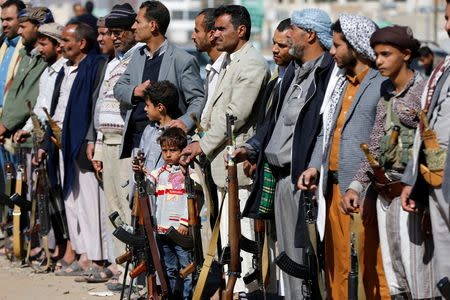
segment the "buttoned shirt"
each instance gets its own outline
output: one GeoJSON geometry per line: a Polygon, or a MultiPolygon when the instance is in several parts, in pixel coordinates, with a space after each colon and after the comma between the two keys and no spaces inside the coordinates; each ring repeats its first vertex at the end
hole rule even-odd
{"type": "Polygon", "coordinates": [[[167,51],[168,42],[166,39],[158,48],[157,50],[153,52],[153,55],[150,51],[148,47],[148,46],[143,48],[144,53],[147,55],[148,59],[152,59],[155,57],[157,57],[165,53],[166,49],[167,51]]]}
{"type": "Polygon", "coordinates": [[[14,53],[16,47],[19,40],[21,36],[19,34],[18,36],[10,40],[11,39],[5,39],[4,43],[8,46],[8,49],[7,49],[2,61],[0,65],[0,107],[3,106],[3,100],[5,92],[7,75],[10,63],[14,53]]]}
{"type": "Polygon", "coordinates": [[[330,158],[329,171],[338,171],[338,162],[339,152],[340,138],[343,126],[352,103],[355,96],[360,86],[362,81],[368,72],[370,68],[368,67],[363,71],[355,76],[346,75],[348,83],[344,96],[341,109],[338,117],[335,130],[333,136],[331,148],[330,153],[330,158]]]}
{"type": "Polygon", "coordinates": [[[54,115],[52,117],[59,127],[63,130],[63,124],[65,116],[65,113],[71,91],[71,89],[77,75],[78,69],[78,65],[74,66],[69,60],[64,66],[64,77],[61,84],[60,94],[58,100],[54,115]]]}
{"type": "MultiPolygon", "coordinates": [[[[59,72],[64,65],[67,61],[67,59],[63,57],[60,58],[50,66],[47,67],[41,75],[39,82],[39,94],[36,103],[34,107],[34,112],[38,117],[41,123],[44,124],[47,118],[43,110],[44,107],[48,109],[50,108],[54,89],[55,83],[57,77],[59,72]]],[[[23,129],[29,133],[33,130],[33,126],[32,122],[30,117],[23,128],[23,129]]]]}
{"type": "Polygon", "coordinates": [[[207,73],[206,81],[205,86],[205,94],[206,102],[202,112],[201,117],[203,117],[209,108],[209,104],[211,100],[214,93],[215,89],[219,76],[221,70],[225,67],[226,63],[226,59],[227,53],[222,53],[216,60],[215,62],[210,61],[206,66],[205,69],[207,73]]]}

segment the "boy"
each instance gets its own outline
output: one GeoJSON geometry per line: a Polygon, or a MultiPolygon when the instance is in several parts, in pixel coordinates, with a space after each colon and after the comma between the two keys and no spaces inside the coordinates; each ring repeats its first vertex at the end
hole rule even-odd
{"type": "Polygon", "coordinates": [[[144,165],[145,169],[150,171],[162,166],[164,162],[161,158],[161,150],[157,140],[160,135],[168,126],[169,122],[180,116],[180,113],[178,107],[178,99],[179,97],[177,88],[170,81],[161,81],[150,84],[144,91],[144,96],[146,105],[144,109],[148,118],[152,122],[146,126],[141,138],[139,148],[146,158],[144,165]]]}
{"type": "MultiPolygon", "coordinates": [[[[426,82],[419,74],[410,68],[410,63],[416,55],[421,43],[413,37],[410,27],[392,25],[391,26],[376,30],[371,37],[370,43],[376,55],[376,65],[381,74],[389,78],[390,89],[388,94],[383,96],[378,104],[376,118],[370,140],[370,151],[379,162],[390,184],[399,183],[406,166],[411,158],[413,143],[419,119],[418,114],[420,107],[422,93],[426,82]]],[[[371,195],[368,191],[361,203],[361,209],[363,221],[378,226],[383,263],[390,294],[394,298],[408,297],[414,299],[422,299],[431,298],[436,295],[435,280],[432,276],[433,263],[432,254],[432,238],[421,233],[421,226],[430,222],[425,211],[410,215],[401,209],[400,190],[389,190],[379,187],[374,189],[377,194],[371,195]]],[[[343,212],[352,214],[354,207],[345,203],[347,198],[354,203],[358,203],[358,199],[364,189],[370,182],[367,172],[373,173],[368,160],[364,159],[341,203],[343,212]]]]}
{"type": "MultiPolygon", "coordinates": [[[[181,234],[188,235],[188,220],[187,197],[184,187],[185,178],[179,164],[181,156],[181,151],[187,144],[187,137],[183,130],[179,128],[173,127],[165,130],[157,140],[160,145],[162,157],[165,163],[162,167],[153,170],[149,172],[144,169],[148,181],[149,189],[149,193],[156,196],[156,202],[153,214],[156,225],[157,235],[157,241],[160,253],[162,264],[173,295],[175,295],[179,271],[187,267],[192,260],[190,251],[175,244],[163,234],[172,226],[181,234]]],[[[192,275],[190,275],[184,280],[183,299],[188,299],[193,288],[192,275]]],[[[133,165],[133,170],[138,170],[143,166],[133,165]]],[[[191,178],[196,175],[190,170],[191,178]]]]}

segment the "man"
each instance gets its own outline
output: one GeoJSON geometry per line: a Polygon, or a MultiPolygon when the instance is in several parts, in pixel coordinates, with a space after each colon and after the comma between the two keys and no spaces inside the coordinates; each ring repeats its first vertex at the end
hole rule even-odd
{"type": "MultiPolygon", "coordinates": [[[[390,81],[389,93],[381,98],[378,104],[375,122],[370,139],[370,151],[382,167],[390,186],[396,184],[400,187],[401,176],[410,159],[405,153],[411,153],[416,128],[419,120],[420,100],[426,81],[416,72],[409,68],[409,64],[417,54],[420,44],[412,35],[409,27],[394,25],[374,31],[370,41],[377,57],[376,63],[381,75],[389,77],[390,81]],[[394,125],[398,127],[399,136],[395,139],[394,125]]],[[[363,201],[363,220],[368,224],[373,224],[376,213],[384,270],[392,299],[408,295],[414,299],[424,299],[433,297],[436,282],[430,271],[433,267],[432,252],[432,241],[421,234],[421,215],[410,215],[401,209],[400,193],[401,187],[394,191],[381,187],[384,183],[378,182],[379,186],[374,183],[369,187],[375,190],[376,194],[372,196],[367,192],[363,201]]],[[[369,160],[365,158],[359,168],[352,183],[353,188],[348,189],[344,198],[350,198],[357,204],[361,193],[371,181],[366,174],[374,172],[370,166],[369,160]]],[[[354,206],[346,207],[343,202],[343,210],[347,213],[352,213],[354,206]]],[[[430,219],[427,213],[423,212],[423,219],[430,219]]]]}
{"type": "MultiPolygon", "coordinates": [[[[114,87],[117,81],[126,69],[133,55],[143,44],[136,43],[131,27],[135,21],[136,14],[130,4],[126,3],[121,5],[115,5],[105,20],[105,25],[115,48],[116,56],[108,65],[96,107],[93,120],[96,131],[95,152],[92,163],[97,171],[103,171],[103,183],[106,200],[106,217],[116,210],[128,223],[130,215],[129,207],[126,197],[128,193],[128,189],[121,186],[128,180],[131,158],[119,159],[120,147],[124,126],[124,117],[127,111],[120,106],[120,102],[114,97],[114,87]]],[[[118,273],[118,267],[115,263],[115,257],[122,255],[125,250],[124,244],[111,235],[115,228],[108,221],[108,241],[113,244],[109,259],[112,264],[108,267],[114,275],[118,273]]],[[[101,277],[107,275],[102,272],[101,277]]]]}
{"type": "Polygon", "coordinates": [[[10,83],[17,69],[17,65],[20,59],[19,50],[23,47],[21,38],[18,32],[18,15],[21,10],[25,8],[24,2],[9,0],[1,5],[2,28],[6,38],[0,50],[0,106],[3,106],[3,100],[6,92],[8,91],[10,83]]]}
{"type": "Polygon", "coordinates": [[[425,76],[430,76],[435,66],[434,63],[434,57],[433,53],[429,47],[425,46],[422,46],[418,51],[418,53],[419,65],[423,67],[425,76]]]}
{"type": "MultiPolygon", "coordinates": [[[[372,21],[362,16],[347,14],[341,14],[338,20],[333,25],[333,46],[330,52],[334,57],[337,65],[345,71],[338,79],[324,115],[323,128],[317,140],[308,169],[298,177],[298,187],[303,191],[315,189],[320,170],[321,182],[319,192],[317,227],[321,238],[325,237],[325,274],[328,297],[332,299],[345,298],[348,294],[347,276],[350,270],[350,231],[356,234],[356,245],[360,244],[358,231],[362,229],[362,244],[359,257],[360,275],[364,282],[364,290],[361,286],[358,291],[365,292],[367,299],[389,298],[389,292],[383,270],[377,228],[373,225],[367,226],[361,225],[360,214],[353,215],[351,221],[350,216],[342,214],[339,207],[342,197],[350,186],[351,181],[356,172],[355,165],[359,165],[364,155],[359,147],[362,142],[368,142],[374,122],[377,104],[380,98],[384,79],[377,70],[371,68],[375,59],[375,55],[369,43],[370,37],[377,27],[372,21]],[[325,194],[328,198],[325,204],[325,194]]],[[[355,247],[359,253],[359,248],[355,247]]]]}
{"type": "Polygon", "coordinates": [[[273,41],[272,52],[274,61],[277,66],[275,71],[270,79],[265,91],[264,100],[260,108],[260,113],[259,111],[258,116],[257,129],[263,124],[267,113],[271,106],[274,95],[279,90],[279,86],[287,68],[293,58],[289,53],[290,46],[287,35],[290,28],[291,23],[289,18],[285,19],[279,23],[274,33],[272,41],[273,41]]]}
{"type": "MultiPolygon", "coordinates": [[[[413,156],[408,165],[403,176],[402,181],[405,185],[401,195],[402,206],[405,211],[412,213],[417,213],[421,203],[428,200],[431,220],[431,227],[434,243],[434,252],[436,263],[434,270],[434,275],[437,281],[450,274],[450,264],[448,258],[448,254],[450,250],[450,210],[449,206],[450,200],[450,182],[449,178],[450,162],[448,155],[450,128],[448,122],[450,114],[448,93],[450,82],[449,75],[450,56],[447,56],[435,70],[426,86],[423,96],[422,109],[428,110],[427,117],[429,121],[429,128],[435,131],[440,150],[434,150],[434,154],[430,155],[431,150],[427,149],[427,143],[424,148],[420,137],[424,129],[421,122],[420,130],[417,130],[413,148],[413,156]],[[437,182],[431,182],[430,177],[437,177],[437,182]],[[430,164],[434,159],[437,163],[433,168],[430,164]],[[421,157],[425,152],[430,156],[425,158],[421,157]],[[423,180],[425,175],[428,181],[423,180]],[[442,159],[446,155],[448,159],[442,159]],[[441,159],[436,156],[441,155],[441,159]]],[[[450,37],[450,0],[447,1],[445,16],[446,22],[445,29],[450,37]]]]}
{"type": "Polygon", "coordinates": [[[104,215],[104,197],[95,175],[89,168],[92,167],[85,154],[84,148],[86,144],[85,137],[90,123],[94,90],[102,81],[97,74],[101,74],[106,62],[104,57],[97,54],[95,33],[91,27],[83,23],[75,23],[66,27],[63,32],[61,46],[63,55],[68,61],[57,77],[50,112],[54,120],[62,130],[62,149],[59,154],[50,138],[50,129],[47,130],[46,138],[48,153],[48,169],[52,186],[57,186],[58,182],[57,173],[60,169],[62,181],[62,196],[65,202],[65,207],[70,239],[70,244],[67,248],[61,265],[71,265],[58,273],[57,275],[68,276],[79,275],[85,272],[93,262],[92,272],[95,274],[108,256],[108,250],[104,238],[106,234],[106,227],[104,215]],[[75,255],[76,253],[81,255],[77,262],[75,255]]]}
{"type": "Polygon", "coordinates": [[[91,1],[87,1],[84,7],[79,3],[74,4],[73,7],[74,14],[75,16],[69,20],[69,22],[65,25],[68,25],[77,22],[81,22],[87,24],[93,28],[96,33],[97,29],[97,19],[92,13],[94,6],[92,2],[91,1]]]}
{"type": "Polygon", "coordinates": [[[97,21],[97,32],[98,30],[97,42],[98,42],[103,55],[104,55],[108,58],[108,62],[115,58],[115,48],[109,32],[108,29],[105,24],[106,17],[100,17],[97,21]]]}
{"type": "MultiPolygon", "coordinates": [[[[214,182],[219,188],[219,200],[225,192],[226,180],[227,173],[223,166],[223,156],[226,144],[226,120],[225,113],[229,113],[237,118],[235,122],[236,144],[241,143],[253,134],[256,117],[256,109],[261,102],[265,86],[270,76],[267,64],[263,58],[249,41],[251,26],[250,16],[245,7],[237,5],[220,6],[215,11],[215,26],[216,30],[214,34],[217,50],[226,52],[227,67],[220,73],[216,87],[206,113],[201,121],[201,125],[206,131],[202,138],[194,137],[195,141],[183,150],[182,155],[189,155],[187,162],[193,158],[203,153],[210,158],[211,162],[212,175],[214,182]]],[[[244,175],[241,166],[238,170],[239,196],[241,209],[245,206],[246,200],[251,189],[251,180],[244,175]]],[[[241,221],[241,233],[250,238],[254,237],[253,225],[248,218],[241,221]]],[[[222,214],[220,229],[222,242],[228,241],[228,215],[222,214]]],[[[252,262],[250,254],[241,252],[243,258],[242,267],[242,276],[251,270],[252,262]]],[[[238,279],[233,292],[252,292],[253,287],[245,286],[242,279],[238,279]]],[[[228,200],[225,200],[223,211],[227,211],[228,200]]]]}
{"type": "MultiPolygon", "coordinates": [[[[291,45],[289,53],[295,58],[284,74],[279,90],[272,97],[272,104],[265,122],[254,137],[235,152],[235,156],[240,160],[248,159],[253,162],[257,161],[257,167],[254,187],[248,201],[244,214],[254,218],[269,218],[275,215],[275,222],[279,252],[284,251],[297,263],[302,263],[302,251],[294,247],[295,227],[299,205],[300,192],[296,190],[291,178],[291,169],[295,167],[291,163],[294,144],[294,129],[297,123],[307,123],[314,127],[319,125],[319,111],[323,98],[323,94],[327,84],[327,77],[333,66],[332,57],[326,51],[332,45],[331,22],[329,17],[324,11],[317,9],[306,9],[299,11],[294,11],[290,20],[291,24],[287,34],[288,41],[291,45]],[[264,179],[268,171],[275,176],[276,184],[273,188],[273,203],[266,206],[262,204],[265,198],[262,192],[264,185],[264,179]]],[[[302,280],[283,274],[283,287],[285,299],[298,299],[302,297],[302,280]]],[[[312,148],[311,137],[304,136],[298,142],[300,148],[312,148]]],[[[318,131],[313,129],[309,133],[318,131]]]]}
{"type": "Polygon", "coordinates": [[[204,103],[204,91],[199,71],[198,63],[195,58],[168,42],[165,36],[170,20],[169,10],[159,1],[146,1],[141,4],[136,20],[132,27],[136,41],[146,43],[133,56],[124,73],[120,78],[114,88],[114,97],[128,107],[121,147],[120,158],[131,157],[133,149],[138,147],[143,130],[149,121],[144,111],[145,103],[143,97],[143,91],[152,82],[168,80],[177,86],[179,93],[179,109],[182,115],[179,119],[171,122],[170,126],[180,127],[186,132],[191,131],[195,124],[189,115],[193,113],[199,115],[204,103]]]}
{"type": "MultiPolygon", "coordinates": [[[[40,52],[42,59],[46,62],[47,66],[41,75],[39,82],[39,92],[34,109],[35,114],[38,116],[41,124],[45,124],[47,118],[43,110],[44,107],[50,110],[50,106],[56,77],[66,61],[66,59],[62,57],[62,52],[59,45],[61,41],[62,34],[64,27],[56,23],[50,23],[39,26],[38,33],[38,51],[40,52]]],[[[33,125],[30,117],[24,127],[16,132],[14,136],[14,143],[23,143],[30,136],[33,129],[33,125]]],[[[58,257],[60,247],[64,242],[62,230],[57,223],[52,222],[55,240],[55,251],[51,257],[58,257]]],[[[50,248],[54,248],[51,244],[49,244],[50,248]]]]}
{"type": "MultiPolygon", "coordinates": [[[[32,106],[34,106],[39,92],[39,80],[42,73],[47,65],[41,56],[38,50],[37,36],[40,25],[53,22],[53,17],[51,11],[47,8],[37,8],[25,9],[20,12],[18,20],[19,24],[18,32],[22,37],[24,48],[19,51],[21,58],[14,78],[11,83],[7,93],[4,99],[3,107],[4,107],[0,123],[0,141],[22,127],[29,117],[29,112],[25,103],[26,99],[30,101],[32,106]]],[[[32,142],[30,140],[22,146],[32,148],[32,142]]]]}
{"type": "Polygon", "coordinates": [[[73,12],[75,17],[78,17],[86,13],[86,11],[85,7],[84,7],[79,3],[75,3],[73,6],[73,12]]]}

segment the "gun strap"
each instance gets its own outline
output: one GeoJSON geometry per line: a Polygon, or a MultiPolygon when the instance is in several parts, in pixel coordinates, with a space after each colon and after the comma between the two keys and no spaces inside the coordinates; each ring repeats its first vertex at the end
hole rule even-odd
{"type": "Polygon", "coordinates": [[[192,300],[200,300],[206,281],[208,275],[214,258],[217,246],[217,241],[219,236],[220,220],[224,201],[226,193],[224,193],[220,204],[220,208],[218,214],[211,237],[207,254],[205,258],[193,296],[192,300]]]}
{"type": "MultiPolygon", "coordinates": [[[[350,223],[350,232],[353,232],[355,235],[355,246],[357,254],[358,260],[358,299],[360,300],[364,300],[366,299],[364,286],[363,279],[363,274],[361,268],[361,256],[360,256],[362,245],[361,241],[362,235],[362,226],[361,213],[359,212],[360,213],[355,213],[349,218],[351,218],[350,223]]],[[[350,252],[348,256],[350,257],[350,252]]]]}
{"type": "Polygon", "coordinates": [[[313,248],[317,262],[317,277],[318,285],[320,293],[322,299],[325,299],[325,289],[324,282],[322,278],[322,272],[320,268],[319,257],[318,249],[317,244],[317,238],[316,223],[314,222],[315,223],[307,224],[307,225],[309,236],[309,240],[313,248]]]}

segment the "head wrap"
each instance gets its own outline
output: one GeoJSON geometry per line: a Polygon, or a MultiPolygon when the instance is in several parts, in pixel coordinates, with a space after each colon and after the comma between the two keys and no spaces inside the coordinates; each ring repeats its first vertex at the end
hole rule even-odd
{"type": "Polygon", "coordinates": [[[136,14],[130,4],[126,3],[122,4],[118,4],[113,7],[110,14],[106,16],[106,27],[131,27],[135,21],[136,17],[136,14]]]}
{"type": "Polygon", "coordinates": [[[332,34],[331,27],[332,23],[330,18],[326,12],[320,9],[313,8],[309,8],[298,11],[294,11],[291,16],[291,23],[300,28],[307,30],[315,30],[316,34],[322,45],[328,49],[330,49],[332,45],[332,34]]]}
{"type": "Polygon", "coordinates": [[[44,24],[39,27],[38,32],[44,35],[54,39],[58,42],[62,42],[62,35],[64,28],[65,27],[57,23],[47,23],[49,24],[44,24]]]}
{"type": "Polygon", "coordinates": [[[97,20],[97,27],[106,27],[105,20],[106,22],[106,16],[104,17],[99,17],[97,20]]]}
{"type": "Polygon", "coordinates": [[[375,31],[379,28],[373,21],[363,16],[351,14],[341,14],[339,17],[339,21],[342,29],[342,33],[350,44],[356,51],[359,54],[363,57],[372,60],[370,61],[375,61],[376,57],[374,52],[370,44],[370,38],[375,31]]]}
{"type": "Polygon", "coordinates": [[[420,42],[413,37],[413,33],[410,27],[406,26],[395,25],[391,25],[377,30],[373,33],[371,37],[370,42],[371,47],[373,47],[377,44],[389,44],[397,47],[403,49],[410,49],[413,54],[417,52],[420,47],[420,42]]]}
{"type": "Polygon", "coordinates": [[[20,11],[18,15],[18,22],[20,23],[28,21],[33,21],[37,22],[42,25],[43,24],[50,23],[54,22],[53,16],[51,11],[46,7],[37,7],[33,8],[26,8],[20,11]]]}

